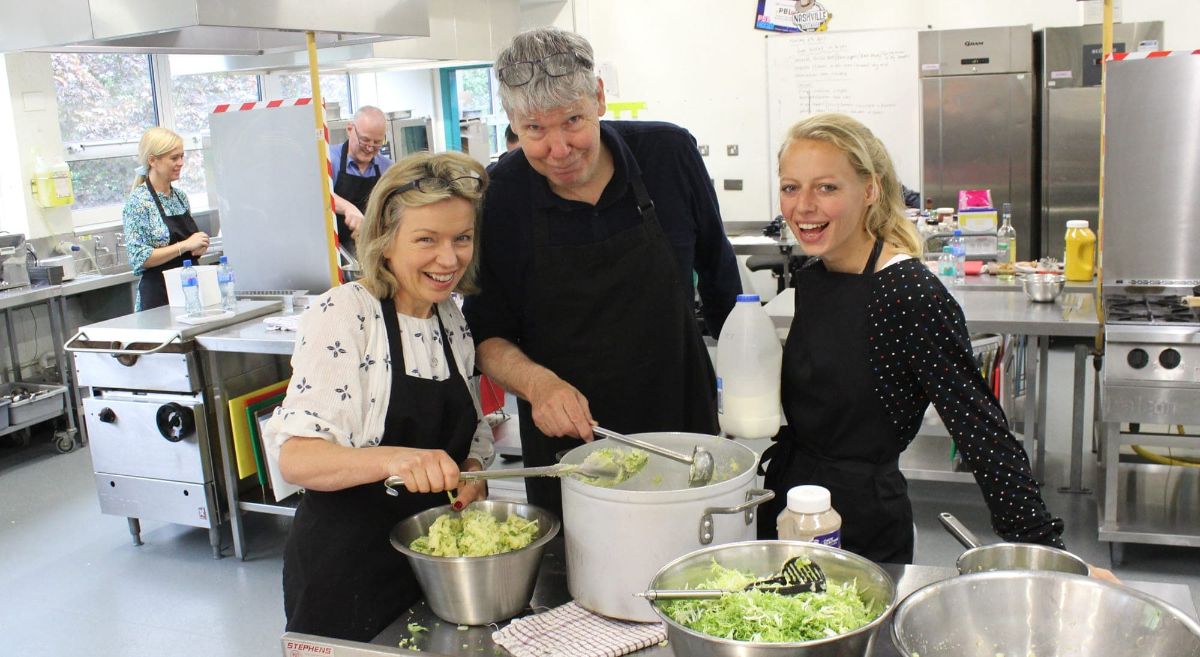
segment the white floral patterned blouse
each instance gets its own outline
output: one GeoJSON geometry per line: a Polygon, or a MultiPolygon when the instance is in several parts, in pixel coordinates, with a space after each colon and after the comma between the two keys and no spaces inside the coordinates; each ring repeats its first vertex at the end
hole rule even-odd
{"type": "MultiPolygon", "coordinates": [[[[322,296],[301,316],[296,345],[291,362],[293,373],[285,400],[267,425],[264,443],[277,457],[281,444],[293,436],[319,437],[344,446],[369,447],[380,443],[391,392],[391,357],[380,301],[357,282],[335,287],[322,296]]],[[[408,376],[441,381],[450,376],[449,365],[444,361],[441,340],[447,339],[463,380],[469,382],[474,370],[474,344],[461,311],[453,300],[437,304],[447,335],[442,336],[436,316],[427,319],[398,314],[403,352],[408,376]]],[[[479,418],[469,454],[487,466],[494,458],[493,435],[483,418],[475,388],[468,385],[479,418]]]]}

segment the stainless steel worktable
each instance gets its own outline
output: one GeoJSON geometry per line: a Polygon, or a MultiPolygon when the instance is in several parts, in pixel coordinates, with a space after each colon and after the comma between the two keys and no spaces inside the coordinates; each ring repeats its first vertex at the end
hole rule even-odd
{"type": "MultiPolygon", "coordinates": [[[[311,636],[288,633],[282,636],[283,655],[336,657],[357,657],[394,655],[477,656],[510,654],[492,642],[491,635],[496,628],[489,626],[460,627],[437,619],[422,600],[403,614],[369,643],[340,641],[311,636]],[[413,639],[417,651],[398,648],[399,641],[411,639],[407,625],[411,623],[429,629],[413,639]],[[315,647],[311,652],[287,652],[288,641],[315,647]]],[[[561,539],[548,545],[531,605],[532,608],[553,608],[569,601],[563,553],[563,543],[561,539]]],[[[897,581],[897,600],[928,584],[958,575],[954,568],[906,565],[882,564],[883,568],[897,581]]],[[[1124,583],[1163,600],[1195,618],[1197,613],[1187,585],[1131,581],[1124,583]]],[[[880,626],[869,657],[901,657],[891,642],[891,619],[880,626]]],[[[636,657],[671,657],[675,654],[670,643],[630,653],[636,657]]]]}
{"type": "MultiPolygon", "coordinates": [[[[1044,482],[1045,468],[1045,425],[1049,338],[1056,336],[1083,338],[1094,336],[1099,329],[1093,294],[1085,292],[1064,293],[1053,303],[1036,303],[1028,300],[1021,290],[972,289],[968,286],[951,286],[950,292],[962,307],[969,329],[973,332],[986,332],[1029,336],[1033,348],[1027,348],[1025,356],[1025,434],[1034,444],[1033,465],[1035,477],[1044,482]]],[[[1074,379],[1074,407],[1072,437],[1072,458],[1070,472],[1071,489],[1078,491],[1082,476],[1083,413],[1087,344],[1082,341],[1075,346],[1074,379]]],[[[794,314],[795,298],[794,293],[784,293],[772,299],[765,307],[778,329],[789,329],[794,314]]]]}
{"type": "MultiPolygon", "coordinates": [[[[291,356],[297,337],[297,332],[272,330],[263,323],[264,316],[248,320],[196,336],[198,348],[206,352],[215,405],[219,409],[225,408],[230,396],[226,383],[221,374],[221,353],[291,356]]],[[[295,508],[286,504],[241,500],[238,489],[239,483],[232,451],[232,433],[228,412],[217,412],[218,439],[222,458],[227,506],[229,513],[234,552],[238,559],[246,559],[246,550],[242,512],[253,512],[289,516],[295,515],[295,508]]],[[[293,311],[285,312],[278,308],[267,317],[301,314],[305,309],[297,305],[293,311]]]]}

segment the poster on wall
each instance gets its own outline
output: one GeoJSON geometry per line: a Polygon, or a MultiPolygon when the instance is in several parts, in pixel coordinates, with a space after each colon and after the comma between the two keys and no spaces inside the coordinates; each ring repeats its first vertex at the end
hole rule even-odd
{"type": "Polygon", "coordinates": [[[833,15],[819,0],[758,0],[755,29],[776,32],[792,33],[799,32],[825,32],[833,15]]]}

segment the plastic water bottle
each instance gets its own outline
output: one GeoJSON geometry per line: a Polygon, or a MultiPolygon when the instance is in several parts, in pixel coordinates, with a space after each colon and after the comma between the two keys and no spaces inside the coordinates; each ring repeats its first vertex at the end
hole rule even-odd
{"type": "Polygon", "coordinates": [[[961,284],[965,283],[965,270],[966,252],[965,241],[961,229],[955,229],[950,242],[955,263],[954,274],[954,279],[956,284],[961,284]]]}
{"type": "Polygon", "coordinates": [[[938,260],[937,272],[944,285],[949,285],[954,281],[956,269],[956,265],[952,247],[948,245],[943,247],[938,260]]]}
{"type": "Polygon", "coordinates": [[[1002,224],[997,231],[997,253],[996,260],[999,265],[1008,265],[1001,272],[1000,278],[1005,279],[1013,278],[1011,270],[1016,261],[1017,237],[1015,229],[1011,223],[1012,215],[1010,203],[1004,203],[1002,207],[1002,224]]]}
{"type": "Polygon", "coordinates": [[[781,424],[780,385],[782,346],[772,321],[761,304],[758,295],[739,295],[735,306],[726,320],[719,337],[717,349],[717,375],[719,423],[726,435],[748,439],[770,438],[776,434],[781,424]]]}
{"type": "Polygon", "coordinates": [[[231,312],[236,311],[235,280],[234,272],[232,268],[228,263],[227,256],[222,255],[219,259],[219,263],[217,272],[217,276],[221,298],[222,309],[231,312]]]}
{"type": "Polygon", "coordinates": [[[202,306],[200,298],[199,282],[197,272],[192,265],[192,261],[189,259],[183,261],[183,266],[180,273],[180,280],[185,302],[185,311],[187,316],[200,316],[202,312],[202,306]]]}

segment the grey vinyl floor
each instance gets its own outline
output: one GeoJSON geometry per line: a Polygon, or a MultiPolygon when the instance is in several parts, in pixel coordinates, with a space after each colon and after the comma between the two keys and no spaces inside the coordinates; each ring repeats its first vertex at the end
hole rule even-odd
{"type": "MultiPolygon", "coordinates": [[[[132,546],[125,519],[99,514],[88,450],[58,455],[46,440],[36,440],[29,448],[0,447],[0,656],[174,657],[281,656],[279,640],[284,622],[280,581],[282,550],[289,523],[285,518],[257,514],[246,517],[249,552],[247,561],[233,559],[226,527],[225,558],[213,559],[205,530],[148,521],[142,523],[144,546],[132,546]]],[[[962,548],[939,526],[935,516],[942,511],[952,512],[985,540],[993,540],[979,490],[971,485],[917,481],[910,486],[918,525],[917,564],[951,567],[962,548]]],[[[1057,487],[1066,481],[1065,425],[1052,423],[1045,496],[1052,510],[1067,520],[1066,545],[1088,561],[1107,566],[1109,561],[1108,545],[1097,541],[1095,496],[1058,493],[1057,487]]],[[[1193,598],[1200,607],[1200,549],[1130,545],[1116,574],[1124,578],[1190,584],[1193,598]]],[[[1070,375],[1060,370],[1069,353],[1052,355],[1051,381],[1070,375]]],[[[1051,396],[1051,417],[1061,416],[1064,400],[1051,396]]],[[[1095,477],[1090,458],[1085,469],[1085,486],[1095,477]]]]}

